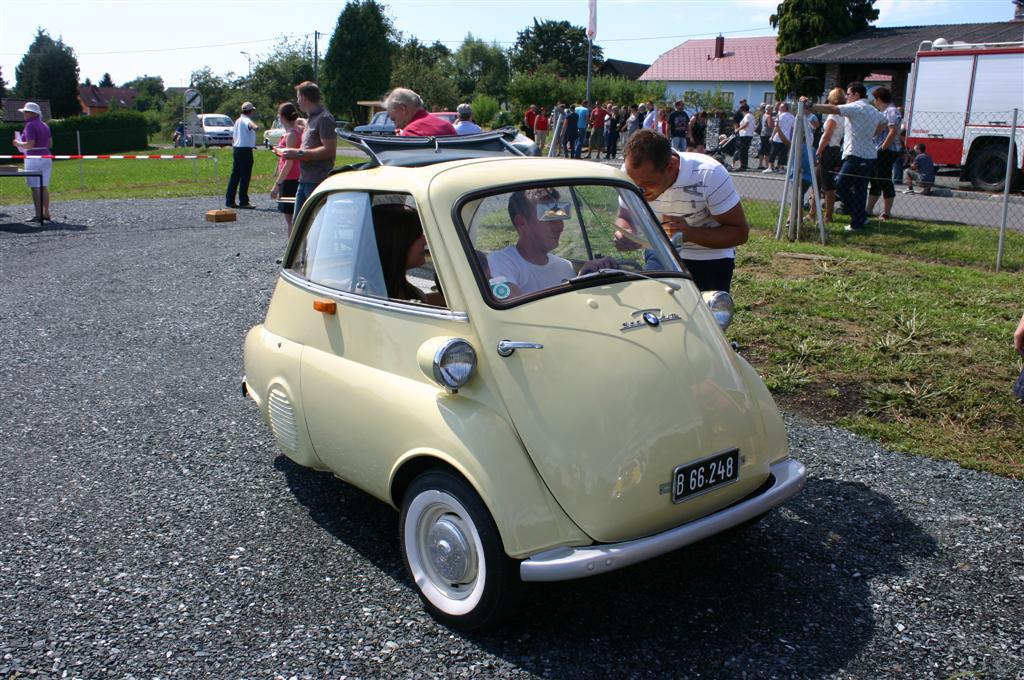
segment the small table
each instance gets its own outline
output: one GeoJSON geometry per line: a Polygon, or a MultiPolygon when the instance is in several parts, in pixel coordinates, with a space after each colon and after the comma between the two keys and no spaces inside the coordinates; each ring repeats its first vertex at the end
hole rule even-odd
{"type": "MultiPolygon", "coordinates": [[[[42,181],[43,173],[37,172],[26,171],[22,169],[9,166],[0,166],[0,178],[5,177],[38,177],[41,185],[42,181]]],[[[37,200],[34,193],[33,196],[34,205],[37,215],[42,215],[42,193],[40,190],[37,200]]]]}

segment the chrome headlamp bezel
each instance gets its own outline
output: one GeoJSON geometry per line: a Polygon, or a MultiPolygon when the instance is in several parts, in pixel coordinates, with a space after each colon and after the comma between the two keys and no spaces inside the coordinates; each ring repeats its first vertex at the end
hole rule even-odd
{"type": "Polygon", "coordinates": [[[705,291],[702,295],[704,300],[719,326],[724,332],[732,322],[735,312],[735,307],[733,299],[729,293],[725,291],[705,291]]]}
{"type": "Polygon", "coordinates": [[[435,353],[432,366],[433,377],[436,382],[447,390],[454,392],[466,384],[474,373],[477,363],[477,356],[475,350],[469,342],[460,338],[453,338],[442,343],[435,353]]]}

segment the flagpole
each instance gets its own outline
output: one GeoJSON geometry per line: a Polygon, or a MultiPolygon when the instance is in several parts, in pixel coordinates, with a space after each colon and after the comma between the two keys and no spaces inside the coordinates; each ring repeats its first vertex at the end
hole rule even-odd
{"type": "Polygon", "coordinates": [[[591,88],[592,66],[592,47],[593,41],[588,39],[588,64],[587,69],[586,92],[586,98],[588,105],[592,105],[591,98],[591,88]]]}
{"type": "Polygon", "coordinates": [[[592,53],[593,41],[596,36],[596,26],[597,0],[588,0],[589,20],[586,34],[588,39],[588,56],[586,86],[586,99],[588,107],[593,105],[591,97],[592,59],[592,53]]]}

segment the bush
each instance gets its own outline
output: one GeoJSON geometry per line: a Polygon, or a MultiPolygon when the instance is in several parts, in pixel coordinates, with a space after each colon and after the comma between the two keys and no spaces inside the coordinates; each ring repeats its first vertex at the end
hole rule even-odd
{"type": "MultiPolygon", "coordinates": [[[[100,154],[144,148],[148,146],[148,125],[146,117],[140,112],[128,110],[120,110],[94,116],[77,116],[72,118],[51,120],[48,124],[52,135],[51,151],[55,154],[78,154],[78,140],[80,136],[82,154],[100,154]]],[[[24,124],[0,124],[0,154],[20,154],[11,141],[15,132],[22,129],[24,124]]]]}
{"type": "Polygon", "coordinates": [[[490,127],[494,129],[511,126],[512,127],[517,127],[516,123],[516,119],[512,112],[505,110],[503,110],[498,112],[491,122],[490,127]]]}
{"type": "Polygon", "coordinates": [[[471,105],[473,112],[473,117],[480,125],[480,122],[486,123],[493,120],[500,110],[500,104],[497,99],[491,96],[481,94],[475,96],[472,101],[471,105]]]}

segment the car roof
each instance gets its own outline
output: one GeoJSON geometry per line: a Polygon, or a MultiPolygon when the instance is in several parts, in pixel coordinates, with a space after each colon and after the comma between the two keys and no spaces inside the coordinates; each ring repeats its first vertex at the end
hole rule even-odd
{"type": "Polygon", "coordinates": [[[370,162],[351,167],[334,171],[364,170],[380,166],[416,167],[453,161],[500,156],[521,156],[532,155],[535,151],[524,147],[517,139],[518,132],[513,128],[504,128],[497,130],[470,135],[430,137],[422,137],[379,135],[363,135],[359,133],[346,131],[338,134],[338,139],[366,153],[370,158],[370,162]]]}
{"type": "Polygon", "coordinates": [[[363,171],[335,172],[317,187],[317,191],[357,190],[377,192],[414,193],[427,189],[437,198],[453,203],[458,197],[474,192],[526,183],[630,183],[628,176],[616,167],[595,163],[585,163],[572,159],[508,156],[462,158],[417,166],[377,166],[363,171]]]}

